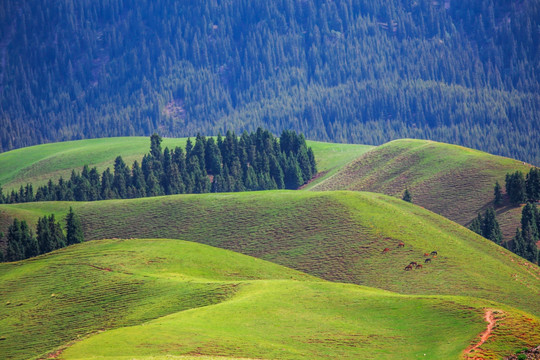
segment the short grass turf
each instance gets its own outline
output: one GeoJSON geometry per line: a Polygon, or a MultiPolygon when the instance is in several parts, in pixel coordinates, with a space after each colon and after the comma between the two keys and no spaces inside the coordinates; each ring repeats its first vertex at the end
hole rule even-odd
{"type": "Polygon", "coordinates": [[[412,296],[348,284],[329,283],[284,267],[212,247],[176,240],[112,240],[95,241],[69,247],[34,259],[0,265],[0,337],[0,352],[5,359],[48,357],[62,359],[147,359],[185,358],[318,359],[334,358],[353,359],[412,359],[420,357],[434,359],[457,359],[485,327],[482,317],[485,308],[502,308],[506,320],[525,315],[530,322],[520,327],[520,334],[502,332],[484,349],[498,356],[540,340],[534,331],[539,325],[537,318],[506,306],[472,298],[444,296],[412,296]]]}
{"type": "MultiPolygon", "coordinates": [[[[444,216],[463,225],[467,225],[477,216],[478,212],[484,212],[486,208],[493,205],[493,189],[497,180],[504,190],[506,173],[512,173],[518,170],[528,174],[531,165],[513,159],[492,155],[487,153],[459,146],[424,140],[400,139],[374,148],[343,167],[333,175],[313,186],[312,190],[351,190],[377,192],[401,198],[405,189],[409,188],[413,202],[444,216]]],[[[519,211],[519,207],[512,207],[504,194],[504,204],[496,209],[505,239],[509,240],[514,236],[516,227],[520,221],[520,216],[515,216],[519,211]]]]}
{"type": "Polygon", "coordinates": [[[183,310],[214,304],[230,297],[242,281],[258,279],[277,279],[314,280],[310,276],[270,263],[236,253],[199,244],[175,240],[111,240],[89,242],[21,262],[0,264],[0,352],[2,359],[27,359],[49,351],[70,341],[104,329],[133,325],[183,310]]]}
{"type": "Polygon", "coordinates": [[[34,221],[39,214],[50,212],[64,214],[71,205],[81,217],[87,239],[114,238],[178,238],[224,248],[270,261],[329,280],[370,286],[405,294],[440,294],[478,297],[511,305],[536,315],[540,314],[540,268],[464,228],[421,207],[381,194],[354,192],[267,191],[246,193],[184,195],[127,200],[116,200],[82,203],[35,203],[0,206],[0,218],[16,214],[34,221]],[[423,269],[409,271],[403,270],[412,261],[422,263],[423,269]],[[438,251],[438,256],[426,265],[424,254],[438,251]],[[404,242],[405,248],[397,248],[399,242],[404,242]]]}
{"type": "MultiPolygon", "coordinates": [[[[115,158],[120,155],[130,167],[135,160],[140,162],[144,154],[149,153],[150,143],[149,137],[116,137],[62,142],[38,145],[14,150],[0,154],[0,184],[6,193],[28,183],[33,183],[34,187],[45,184],[50,179],[56,180],[60,177],[69,178],[72,170],[81,171],[83,166],[96,167],[101,173],[108,167],[113,168],[115,158]]],[[[308,141],[308,145],[313,148],[322,177],[318,181],[333,173],[342,166],[373,147],[365,145],[339,144],[308,141]]],[[[184,148],[187,138],[163,138],[162,148],[168,147],[172,149],[177,146],[184,148]]]]}
{"type": "MultiPolygon", "coordinates": [[[[22,148],[0,154],[0,184],[6,191],[10,191],[28,183],[33,183],[34,187],[45,184],[50,179],[56,180],[61,176],[68,179],[72,170],[81,171],[84,165],[96,166],[101,173],[108,167],[113,168],[115,158],[120,155],[129,166],[136,160],[140,162],[144,154],[149,153],[150,143],[149,137],[115,137],[52,143],[22,148]]],[[[163,138],[162,147],[173,148],[177,146],[185,147],[186,138],[163,138]]]]}

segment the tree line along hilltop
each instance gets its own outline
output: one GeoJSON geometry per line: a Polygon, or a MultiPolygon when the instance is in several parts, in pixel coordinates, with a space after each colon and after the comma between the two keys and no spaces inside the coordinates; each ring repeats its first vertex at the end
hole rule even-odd
{"type": "Polygon", "coordinates": [[[157,133],[150,137],[150,152],[143,157],[141,166],[136,160],[130,169],[120,155],[116,158],[113,173],[108,167],[101,175],[96,168],[83,167],[82,172],[72,171],[70,179],[66,180],[60,178],[56,183],[51,180],[47,184],[36,189],[30,184],[20,188],[18,192],[12,190],[10,194],[3,195],[0,186],[0,203],[10,203],[40,201],[91,201],[189,193],[228,192],[279,189],[296,189],[307,182],[317,173],[317,169],[313,150],[306,145],[304,136],[293,131],[283,130],[279,140],[268,131],[260,129],[250,134],[245,132],[239,137],[229,130],[224,137],[218,135],[216,140],[198,134],[194,143],[189,138],[184,151],[180,146],[171,150],[167,147],[163,150],[161,146],[162,139],[157,133]]]}

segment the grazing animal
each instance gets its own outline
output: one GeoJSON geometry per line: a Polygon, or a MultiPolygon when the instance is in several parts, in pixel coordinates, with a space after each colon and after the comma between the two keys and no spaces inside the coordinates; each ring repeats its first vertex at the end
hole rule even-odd
{"type": "Polygon", "coordinates": [[[437,251],[432,251],[431,254],[433,256],[437,256],[438,255],[437,251]]]}
{"type": "Polygon", "coordinates": [[[406,245],[402,242],[400,242],[397,247],[400,248],[405,246],[406,245]]]}
{"type": "Polygon", "coordinates": [[[382,252],[382,253],[386,253],[390,251],[390,249],[389,248],[385,248],[382,252]]]}
{"type": "Polygon", "coordinates": [[[429,253],[424,253],[424,257],[428,257],[429,255],[429,253]]]}
{"type": "Polygon", "coordinates": [[[416,267],[416,269],[421,269],[423,266],[421,264],[417,264],[416,267]]]}
{"type": "Polygon", "coordinates": [[[430,257],[429,259],[428,257],[426,260],[425,258],[425,263],[430,263],[431,261],[430,257]]]}
{"type": "Polygon", "coordinates": [[[413,268],[413,266],[409,264],[410,265],[408,265],[403,269],[407,271],[409,270],[412,270],[413,268]]]}
{"type": "Polygon", "coordinates": [[[415,261],[409,263],[411,264],[408,265],[415,266],[417,265],[417,262],[413,262],[415,261]]]}

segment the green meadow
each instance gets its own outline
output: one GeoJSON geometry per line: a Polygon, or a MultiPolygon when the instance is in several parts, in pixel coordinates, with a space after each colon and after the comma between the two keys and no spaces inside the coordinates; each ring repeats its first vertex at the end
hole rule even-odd
{"type": "Polygon", "coordinates": [[[540,315],[540,304],[532,294],[540,292],[540,269],[493,243],[454,223],[421,207],[381,194],[342,191],[337,192],[266,191],[261,192],[189,195],[94,202],[63,202],[31,203],[0,206],[0,218],[19,216],[34,222],[42,213],[56,213],[60,217],[72,206],[82,219],[87,239],[120,238],[173,238],[202,243],[234,251],[283,265],[327,280],[359,284],[407,294],[457,295],[478,297],[512,305],[536,315],[540,315]],[[423,270],[404,271],[404,267],[413,261],[423,263],[423,270]],[[424,264],[424,253],[439,252],[430,264],[424,264]],[[399,242],[405,242],[405,248],[396,248],[399,242]],[[391,250],[386,253],[381,252],[386,248],[391,250]]]}
{"type": "MultiPolygon", "coordinates": [[[[412,296],[348,284],[330,283],[281,266],[225,250],[178,240],[119,239],[91,241],[17,263],[0,264],[0,287],[5,290],[0,294],[0,352],[9,360],[52,356],[60,359],[111,359],[208,358],[295,359],[334,358],[393,359],[398,353],[403,358],[457,359],[485,327],[482,317],[485,308],[501,308],[509,319],[521,318],[523,313],[504,305],[478,299],[448,296],[412,296]]],[[[536,317],[528,315],[531,323],[520,326],[529,342],[513,334],[496,334],[486,350],[495,353],[526,346],[540,337],[533,330],[540,324],[536,317]]]]}
{"type": "MultiPolygon", "coordinates": [[[[87,242],[19,262],[0,263],[0,358],[15,359],[163,360],[168,359],[475,359],[498,359],[540,343],[540,268],[462,227],[492,202],[494,181],[504,186],[504,174],[518,170],[528,172],[528,164],[449,144],[404,139],[376,147],[308,141],[317,159],[319,175],[300,191],[271,191],[177,195],[137,199],[88,202],[49,202],[0,205],[0,232],[6,233],[14,218],[25,219],[33,229],[41,216],[52,214],[62,221],[71,206],[80,217],[87,242]],[[483,314],[490,309],[497,321],[488,340],[471,354],[465,350],[478,342],[487,325],[483,314]],[[399,200],[405,187],[412,192],[413,204],[399,200]],[[409,262],[421,263],[422,268],[404,271],[409,262]]],[[[68,177],[72,169],[80,170],[85,163],[102,171],[120,154],[129,165],[149,151],[149,138],[143,137],[98,139],[40,145],[0,154],[0,181],[5,191],[29,182],[39,186],[51,178],[68,177]]],[[[522,209],[505,204],[496,211],[506,235],[514,231],[522,209]]],[[[185,146],[185,139],[164,139],[162,147],[185,146]]]]}

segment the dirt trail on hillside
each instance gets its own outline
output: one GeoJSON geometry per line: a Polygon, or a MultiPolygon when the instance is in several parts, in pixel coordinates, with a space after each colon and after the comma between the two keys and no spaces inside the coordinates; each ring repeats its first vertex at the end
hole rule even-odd
{"type": "MultiPolygon", "coordinates": [[[[493,315],[493,311],[488,309],[485,313],[484,319],[488,324],[486,329],[481,335],[480,341],[476,344],[470,347],[465,350],[465,359],[471,359],[466,355],[471,353],[481,346],[489,337],[491,335],[493,327],[495,326],[496,322],[493,315]]],[[[483,356],[475,356],[471,360],[484,360],[483,356]]]]}

